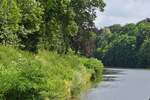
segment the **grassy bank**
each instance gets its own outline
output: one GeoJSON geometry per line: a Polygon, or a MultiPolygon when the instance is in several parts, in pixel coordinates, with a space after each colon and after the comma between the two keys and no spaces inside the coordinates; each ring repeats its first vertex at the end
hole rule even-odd
{"type": "Polygon", "coordinates": [[[100,81],[101,80],[103,65],[101,62],[95,59],[91,58],[90,59],[70,54],[71,55],[60,55],[56,53],[53,52],[41,51],[37,54],[33,54],[14,49],[10,47],[8,47],[0,46],[0,100],[70,100],[74,97],[80,95],[81,91],[85,90],[89,83],[96,81],[100,81]]]}

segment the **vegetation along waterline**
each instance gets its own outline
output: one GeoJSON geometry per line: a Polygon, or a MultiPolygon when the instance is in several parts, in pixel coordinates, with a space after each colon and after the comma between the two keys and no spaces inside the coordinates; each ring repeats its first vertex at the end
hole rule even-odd
{"type": "Polygon", "coordinates": [[[86,32],[91,33],[91,31],[95,26],[93,21],[96,17],[96,10],[103,11],[105,4],[102,0],[85,0],[33,0],[0,0],[0,59],[0,99],[3,100],[67,100],[80,94],[80,93],[91,81],[101,80],[103,65],[101,62],[93,58],[87,58],[80,55],[80,51],[75,54],[68,54],[70,49],[75,50],[76,42],[78,36],[79,38],[81,34],[86,32]]]}
{"type": "Polygon", "coordinates": [[[0,99],[3,100],[71,100],[71,98],[79,96],[82,91],[86,89],[87,85],[91,82],[101,80],[102,76],[103,64],[99,61],[95,59],[92,58],[88,59],[84,57],[74,55],[70,54],[66,55],[60,55],[56,53],[52,52],[44,51],[40,51],[38,54],[34,55],[30,53],[14,49],[12,47],[8,47],[0,46],[0,63],[1,61],[0,68],[0,99]]]}
{"type": "MultiPolygon", "coordinates": [[[[69,54],[69,50],[75,51],[77,45],[76,44],[78,40],[77,38],[83,33],[92,33],[92,31],[95,27],[94,22],[93,22],[96,17],[96,10],[103,11],[105,4],[102,0],[62,0],[0,0],[0,65],[0,100],[69,100],[79,95],[81,91],[85,89],[89,83],[94,81],[101,80],[102,74],[103,64],[99,61],[93,58],[87,54],[88,58],[84,57],[80,51],[76,50],[76,54],[69,54]]],[[[87,35],[86,40],[91,35],[87,35]]],[[[90,48],[87,50],[90,51],[90,48]]]]}

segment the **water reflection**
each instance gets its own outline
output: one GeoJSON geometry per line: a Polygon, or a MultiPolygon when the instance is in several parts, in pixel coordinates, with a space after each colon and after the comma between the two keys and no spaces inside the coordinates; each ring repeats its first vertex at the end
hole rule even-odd
{"type": "Polygon", "coordinates": [[[91,89],[81,96],[81,100],[149,100],[150,96],[150,70],[146,70],[132,69],[113,69],[107,68],[109,69],[105,69],[104,74],[104,81],[99,84],[96,88],[93,88],[91,89]]]}
{"type": "Polygon", "coordinates": [[[107,82],[112,81],[110,82],[115,81],[119,81],[119,79],[117,79],[119,75],[120,75],[124,74],[122,70],[120,69],[112,69],[108,68],[110,69],[107,68],[105,70],[104,68],[103,75],[104,73],[103,80],[103,81],[107,82]]]}

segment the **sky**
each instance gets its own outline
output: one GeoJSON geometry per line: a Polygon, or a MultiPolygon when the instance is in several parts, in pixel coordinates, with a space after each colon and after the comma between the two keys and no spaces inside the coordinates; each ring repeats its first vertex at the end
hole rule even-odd
{"type": "Polygon", "coordinates": [[[97,10],[97,17],[95,21],[96,26],[99,28],[101,28],[105,26],[109,26],[115,24],[119,24],[123,25],[129,23],[137,23],[137,22],[150,17],[150,0],[105,0],[103,1],[107,4],[106,5],[104,12],[98,12],[97,10]]]}

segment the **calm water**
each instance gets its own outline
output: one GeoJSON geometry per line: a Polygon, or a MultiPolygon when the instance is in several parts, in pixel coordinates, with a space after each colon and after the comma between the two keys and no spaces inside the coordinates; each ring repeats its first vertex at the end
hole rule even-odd
{"type": "Polygon", "coordinates": [[[138,70],[126,69],[107,69],[106,75],[104,75],[104,82],[103,82],[95,88],[91,89],[86,93],[81,96],[81,100],[150,100],[150,71],[148,70],[144,70],[136,69],[138,70]]]}

